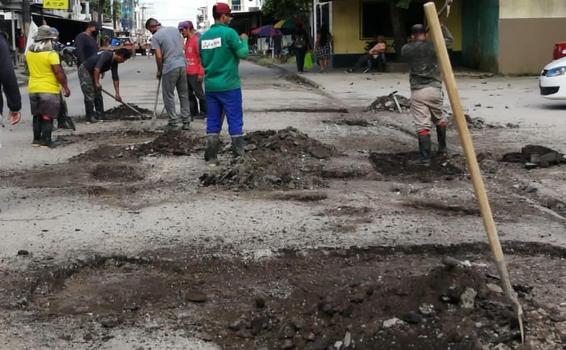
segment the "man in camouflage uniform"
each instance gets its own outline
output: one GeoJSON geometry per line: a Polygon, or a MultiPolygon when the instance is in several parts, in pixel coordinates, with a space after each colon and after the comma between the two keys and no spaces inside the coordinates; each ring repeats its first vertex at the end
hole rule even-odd
{"type": "MultiPolygon", "coordinates": [[[[402,47],[402,55],[410,67],[411,100],[410,109],[415,122],[418,136],[419,150],[422,164],[428,167],[431,163],[431,130],[434,123],[436,128],[438,143],[438,155],[445,156],[447,151],[446,136],[447,122],[443,112],[443,97],[441,76],[433,43],[427,39],[425,26],[418,24],[411,27],[411,42],[402,47]]],[[[448,45],[453,39],[449,31],[443,25],[443,31],[448,45]]]]}

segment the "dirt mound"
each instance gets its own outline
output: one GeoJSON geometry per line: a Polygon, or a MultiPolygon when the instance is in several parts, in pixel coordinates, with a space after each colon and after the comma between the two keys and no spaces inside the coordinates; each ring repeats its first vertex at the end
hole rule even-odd
{"type": "MultiPolygon", "coordinates": [[[[394,112],[399,112],[396,105],[395,100],[392,95],[385,95],[376,98],[366,110],[368,111],[381,112],[385,111],[394,112]]],[[[401,108],[401,110],[405,111],[409,110],[410,106],[410,100],[404,96],[395,94],[397,100],[401,108]]]]}
{"type": "Polygon", "coordinates": [[[257,189],[262,190],[285,189],[310,189],[325,186],[321,173],[324,160],[330,158],[335,152],[333,147],[325,145],[294,128],[288,128],[278,131],[270,130],[252,132],[246,136],[246,155],[228,164],[221,165],[218,170],[204,174],[200,179],[204,186],[217,185],[222,185],[233,188],[248,190],[257,189]]]}
{"type": "Polygon", "coordinates": [[[111,145],[102,145],[98,147],[89,150],[70,159],[71,162],[92,162],[109,160],[124,159],[129,159],[134,157],[133,150],[135,146],[111,145]]]}
{"type": "Polygon", "coordinates": [[[454,160],[448,160],[438,157],[433,156],[431,166],[427,168],[419,164],[420,157],[418,152],[412,152],[392,154],[371,152],[370,156],[370,160],[375,170],[384,176],[396,178],[415,178],[427,182],[437,180],[443,177],[449,179],[457,175],[463,175],[464,172],[459,165],[456,165],[454,160]]]}
{"type": "Polygon", "coordinates": [[[142,120],[151,119],[152,115],[153,115],[153,111],[139,106],[134,104],[129,103],[130,106],[137,110],[146,116],[142,116],[135,112],[133,110],[122,104],[118,106],[105,111],[105,120],[142,120]]]}
{"type": "MultiPolygon", "coordinates": [[[[217,258],[213,259],[183,258],[154,260],[150,257],[96,257],[91,261],[68,264],[68,268],[46,270],[31,290],[25,287],[27,309],[50,320],[64,319],[89,334],[89,338],[97,340],[106,335],[86,326],[96,322],[108,330],[123,325],[143,327],[148,314],[160,314],[159,325],[166,329],[170,326],[186,329],[193,336],[211,341],[227,349],[303,349],[307,350],[448,349],[519,348],[520,338],[515,315],[500,289],[488,257],[465,251],[451,259],[440,259],[434,252],[402,254],[394,246],[387,255],[378,249],[324,250],[305,252],[279,252],[269,259],[254,261],[217,258]]],[[[513,267],[530,266],[522,271],[516,271],[514,288],[518,293],[525,311],[526,333],[532,349],[561,349],[560,330],[565,316],[548,301],[561,301],[560,292],[565,282],[560,277],[563,271],[561,258],[540,256],[512,257],[513,267]],[[531,268],[544,269],[545,274],[533,274],[531,268]],[[539,280],[552,281],[547,287],[539,280]]],[[[17,287],[11,287],[17,296],[17,287]]]]}
{"type": "Polygon", "coordinates": [[[322,121],[323,123],[328,124],[340,125],[351,126],[355,126],[368,127],[373,125],[370,121],[363,119],[339,119],[335,120],[326,120],[322,121]]]}
{"type": "Polygon", "coordinates": [[[138,155],[158,154],[163,155],[189,155],[197,151],[205,150],[204,149],[206,145],[205,137],[199,134],[185,131],[171,130],[172,131],[167,131],[150,142],[137,147],[135,153],[138,155]]]}
{"type": "Polygon", "coordinates": [[[566,163],[566,157],[559,152],[546,147],[538,145],[528,145],[523,147],[520,153],[516,152],[513,152],[503,155],[502,160],[504,162],[519,163],[523,163],[527,169],[542,167],[544,168],[549,166],[558,165],[562,163],[566,163]]]}
{"type": "Polygon", "coordinates": [[[102,164],[98,164],[92,169],[91,174],[94,179],[102,181],[121,181],[125,182],[134,181],[139,181],[143,180],[145,176],[141,170],[137,167],[133,166],[129,164],[119,163],[104,163],[102,164]]]}

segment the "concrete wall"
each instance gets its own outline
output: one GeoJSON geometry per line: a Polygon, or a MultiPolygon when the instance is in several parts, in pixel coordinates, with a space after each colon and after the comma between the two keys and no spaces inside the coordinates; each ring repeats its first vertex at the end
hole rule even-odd
{"type": "Polygon", "coordinates": [[[552,59],[554,44],[561,41],[566,41],[566,18],[534,18],[524,19],[501,19],[499,25],[500,29],[499,66],[499,72],[503,74],[538,74],[545,65],[549,63],[552,59]]]}
{"type": "Polygon", "coordinates": [[[532,18],[555,18],[566,17],[566,1],[562,0],[500,0],[500,18],[503,19],[532,18]]]}
{"type": "Polygon", "coordinates": [[[505,74],[538,74],[544,66],[552,60],[553,49],[556,42],[566,41],[566,0],[500,0],[499,39],[499,56],[498,60],[499,72],[505,74]]]}
{"type": "Polygon", "coordinates": [[[463,18],[462,25],[462,64],[468,67],[485,71],[498,72],[499,38],[499,0],[475,0],[473,1],[464,1],[462,9],[463,18]]]}

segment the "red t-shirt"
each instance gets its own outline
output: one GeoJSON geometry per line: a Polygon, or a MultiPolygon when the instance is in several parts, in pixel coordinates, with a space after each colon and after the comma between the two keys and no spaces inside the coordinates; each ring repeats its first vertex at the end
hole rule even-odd
{"type": "Polygon", "coordinates": [[[188,62],[186,70],[188,75],[195,75],[204,76],[204,70],[201,63],[199,51],[199,47],[198,43],[199,39],[197,35],[193,35],[190,39],[186,40],[184,51],[185,51],[185,56],[188,62]]]}

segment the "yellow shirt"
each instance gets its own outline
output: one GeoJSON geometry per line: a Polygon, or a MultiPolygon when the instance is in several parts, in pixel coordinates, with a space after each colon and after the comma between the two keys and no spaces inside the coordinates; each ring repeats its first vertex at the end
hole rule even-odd
{"type": "Polygon", "coordinates": [[[58,53],[54,51],[36,52],[27,51],[26,55],[26,59],[30,75],[28,86],[29,93],[48,93],[59,94],[60,92],[59,82],[57,80],[55,75],[52,70],[52,65],[59,65],[60,61],[58,53]]]}

